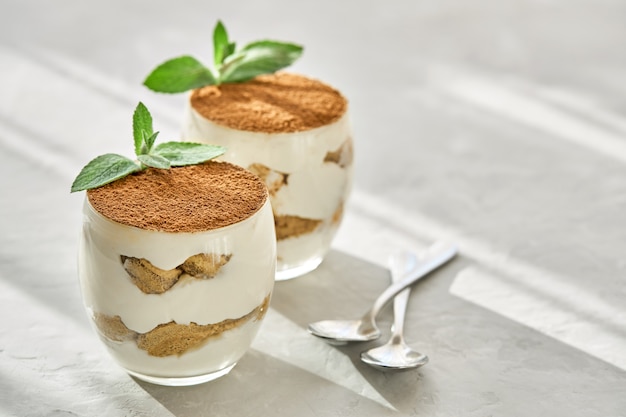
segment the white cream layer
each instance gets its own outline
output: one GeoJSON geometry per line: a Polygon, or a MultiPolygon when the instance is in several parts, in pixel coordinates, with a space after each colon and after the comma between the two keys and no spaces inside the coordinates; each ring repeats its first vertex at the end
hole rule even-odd
{"type": "Polygon", "coordinates": [[[150,231],[124,225],[112,221],[95,211],[86,199],[84,207],[84,222],[79,253],[79,273],[84,301],[87,308],[92,311],[112,316],[119,315],[126,326],[139,333],[147,332],[159,325],[173,321],[180,324],[212,324],[227,319],[236,319],[249,313],[262,303],[266,296],[271,293],[274,284],[276,249],[273,218],[269,200],[251,217],[239,223],[211,231],[192,233],[171,233],[150,231]],[[215,278],[205,280],[184,278],[163,294],[145,294],[132,283],[120,260],[120,255],[143,258],[162,269],[172,269],[183,263],[189,257],[201,253],[232,254],[230,261],[222,267],[215,278]]]}

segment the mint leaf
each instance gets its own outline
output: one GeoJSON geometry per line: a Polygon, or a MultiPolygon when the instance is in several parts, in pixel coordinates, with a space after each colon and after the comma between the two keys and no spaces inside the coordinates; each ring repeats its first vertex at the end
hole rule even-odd
{"type": "Polygon", "coordinates": [[[153,146],[157,136],[158,136],[159,132],[154,132],[152,135],[148,136],[148,133],[145,131],[142,132],[143,136],[143,141],[145,145],[145,152],[140,152],[143,154],[149,154],[152,149],[153,146]]]}
{"type": "Polygon", "coordinates": [[[215,158],[225,153],[226,148],[219,146],[187,142],[168,142],[157,145],[152,153],[165,158],[170,162],[172,166],[180,166],[198,164],[215,158]]]}
{"type": "Polygon", "coordinates": [[[196,59],[190,56],[183,56],[166,61],[157,67],[144,81],[144,85],[156,92],[171,93],[177,93],[186,91],[208,85],[213,85],[217,82],[211,71],[196,59]]]}
{"type": "Polygon", "coordinates": [[[136,162],[117,154],[106,154],[97,157],[88,163],[81,171],[71,186],[71,192],[81,191],[96,188],[124,177],[134,172],[141,170],[141,168],[136,162]]]}
{"type": "Polygon", "coordinates": [[[236,47],[236,43],[234,42],[230,42],[224,49],[222,63],[223,63],[225,59],[232,55],[235,51],[236,47]]]}
{"type": "Polygon", "coordinates": [[[137,158],[140,162],[147,166],[162,169],[170,169],[171,165],[169,160],[159,155],[153,154],[145,154],[143,155],[138,155],[137,158]]]}
{"type": "Polygon", "coordinates": [[[290,65],[302,55],[303,48],[298,45],[275,41],[265,40],[251,43],[245,46],[242,50],[231,56],[227,59],[221,69],[220,81],[225,82],[240,82],[248,80],[262,74],[273,73],[290,65]]]}
{"type": "Polygon", "coordinates": [[[133,133],[135,150],[135,154],[138,155],[145,152],[142,151],[144,141],[144,132],[149,138],[153,133],[153,121],[150,113],[143,103],[139,102],[133,114],[133,133]]]}
{"type": "Polygon", "coordinates": [[[224,53],[229,44],[228,35],[224,26],[222,22],[218,20],[218,21],[214,29],[213,36],[214,58],[214,63],[215,67],[219,67],[222,63],[225,57],[224,53]]]}

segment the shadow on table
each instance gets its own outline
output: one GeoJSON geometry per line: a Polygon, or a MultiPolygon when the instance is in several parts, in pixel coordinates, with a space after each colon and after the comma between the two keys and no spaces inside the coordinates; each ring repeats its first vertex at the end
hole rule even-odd
{"type": "MultiPolygon", "coordinates": [[[[307,323],[325,318],[358,317],[369,308],[374,299],[390,282],[388,273],[384,268],[338,251],[331,251],[324,263],[315,271],[302,277],[276,284],[271,306],[274,313],[288,324],[288,328],[278,328],[265,323],[259,336],[266,339],[263,349],[250,351],[227,376],[202,385],[176,388],[158,386],[138,381],[140,386],[178,417],[205,415],[237,416],[248,415],[274,416],[287,415],[338,415],[353,416],[414,415],[429,407],[428,393],[432,391],[426,368],[392,373],[381,372],[362,364],[359,359],[361,351],[381,343],[388,336],[391,322],[391,310],[388,306],[380,316],[379,323],[384,334],[380,341],[337,347],[330,346],[306,332],[307,323]],[[272,349],[273,335],[281,336],[276,338],[276,350],[272,349]]],[[[451,272],[446,270],[438,280],[447,281],[452,279],[451,272]]],[[[428,286],[429,279],[419,286],[428,286]]]]}

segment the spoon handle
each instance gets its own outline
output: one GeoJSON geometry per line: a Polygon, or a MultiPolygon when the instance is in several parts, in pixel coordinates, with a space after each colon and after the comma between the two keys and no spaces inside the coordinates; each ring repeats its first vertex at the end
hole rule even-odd
{"type": "Polygon", "coordinates": [[[387,303],[404,289],[410,286],[434,270],[451,260],[457,253],[457,249],[455,245],[444,242],[437,242],[430,246],[412,269],[411,272],[400,281],[391,285],[377,298],[369,312],[365,314],[364,319],[373,320],[387,303]]]}
{"type": "MultiPolygon", "coordinates": [[[[411,289],[410,287],[403,290],[393,298],[393,304],[394,320],[392,330],[392,341],[399,344],[403,339],[403,330],[405,318],[405,314],[407,309],[411,289]]],[[[391,256],[389,260],[389,266],[391,273],[392,283],[398,283],[415,267],[416,259],[414,253],[405,253],[395,256],[391,256]]]]}

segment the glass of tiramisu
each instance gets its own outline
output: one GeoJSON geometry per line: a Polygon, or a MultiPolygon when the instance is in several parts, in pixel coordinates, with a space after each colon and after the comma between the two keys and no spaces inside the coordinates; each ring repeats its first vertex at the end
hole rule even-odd
{"type": "MultiPolygon", "coordinates": [[[[87,190],[79,252],[79,276],[85,306],[97,332],[115,360],[132,375],[149,382],[165,385],[190,385],[208,381],[228,373],[249,348],[267,310],[273,286],[276,263],[276,247],[273,217],[266,187],[256,175],[232,163],[211,161],[182,166],[173,166],[179,155],[170,148],[157,146],[152,158],[158,161],[159,157],[173,161],[169,168],[158,168],[137,162],[137,168],[124,177],[87,190]]],[[[139,161],[157,165],[150,158],[140,157],[139,161]]]]}
{"type": "Polygon", "coordinates": [[[244,167],[257,174],[265,183],[269,190],[276,229],[278,253],[277,280],[286,279],[298,276],[315,269],[323,259],[339,226],[352,181],[353,145],[345,98],[336,90],[321,82],[299,75],[284,72],[268,75],[261,75],[248,82],[205,87],[192,91],[185,117],[182,137],[188,140],[207,141],[226,146],[228,151],[220,158],[244,167]]]}
{"type": "Polygon", "coordinates": [[[294,45],[270,41],[253,42],[236,51],[219,22],[214,32],[216,49],[215,70],[210,70],[191,57],[180,57],[166,62],[154,70],[144,84],[155,91],[171,93],[190,90],[184,117],[182,136],[184,140],[223,145],[228,149],[221,159],[241,166],[257,174],[268,188],[273,212],[277,239],[277,280],[293,278],[314,270],[322,261],[340,224],[353,177],[353,143],[346,98],[339,92],[323,82],[294,73],[273,71],[287,66],[303,49],[294,45]],[[193,70],[196,78],[187,77],[188,83],[179,81],[193,70]],[[189,64],[188,72],[179,70],[189,64]]]}

